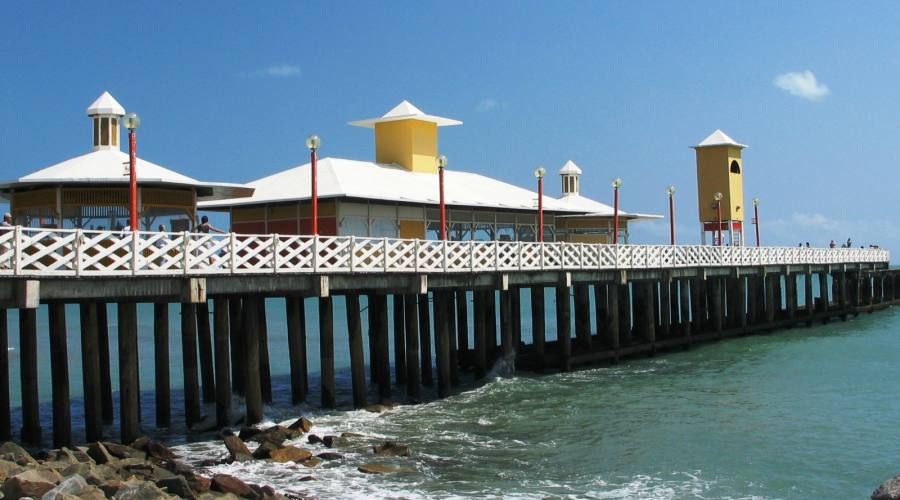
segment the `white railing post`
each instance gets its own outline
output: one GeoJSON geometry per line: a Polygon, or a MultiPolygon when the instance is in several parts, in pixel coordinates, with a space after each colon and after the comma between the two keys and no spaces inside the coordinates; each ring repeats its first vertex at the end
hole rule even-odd
{"type": "Polygon", "coordinates": [[[419,272],[420,268],[419,249],[420,244],[420,240],[416,237],[414,244],[414,267],[416,272],[419,272]]]}
{"type": "Polygon", "coordinates": [[[135,230],[131,232],[132,236],[132,242],[131,246],[132,256],[131,262],[132,270],[132,275],[136,275],[138,267],[139,261],[139,249],[138,245],[139,239],[139,232],[135,230]]]}
{"type": "Polygon", "coordinates": [[[230,264],[229,268],[230,270],[230,274],[234,274],[237,267],[236,260],[237,255],[236,250],[236,235],[233,231],[229,235],[229,260],[230,264]]]}
{"type": "Polygon", "coordinates": [[[443,272],[447,272],[448,268],[447,255],[447,240],[442,240],[442,266],[443,272]]]}
{"type": "Polygon", "coordinates": [[[14,249],[14,275],[20,275],[22,270],[22,235],[21,226],[16,225],[14,229],[14,243],[13,241],[14,249]]]}
{"type": "Polygon", "coordinates": [[[273,240],[272,243],[272,248],[271,250],[273,254],[272,258],[272,262],[273,274],[277,274],[278,270],[278,261],[279,249],[278,245],[279,239],[279,235],[276,233],[272,235],[273,240]]]}
{"type": "Polygon", "coordinates": [[[383,269],[385,273],[388,272],[389,265],[388,254],[388,240],[385,236],[382,241],[383,263],[383,269]]]}
{"type": "Polygon", "coordinates": [[[539,265],[541,270],[544,270],[544,262],[545,244],[542,240],[540,243],[539,252],[539,265]]]}
{"type": "Polygon", "coordinates": [[[74,269],[76,277],[81,275],[82,247],[82,242],[83,232],[81,228],[77,228],[75,233],[74,250],[75,255],[74,269]]]}
{"type": "Polygon", "coordinates": [[[319,273],[319,236],[314,234],[312,245],[312,267],[315,272],[319,273]]]}
{"type": "Polygon", "coordinates": [[[186,276],[188,274],[189,260],[189,248],[190,234],[187,230],[182,233],[183,240],[182,243],[182,254],[183,268],[183,272],[186,276]]]}
{"type": "Polygon", "coordinates": [[[475,246],[476,246],[474,241],[469,241],[467,246],[469,254],[470,272],[475,272],[475,246]]]}
{"type": "Polygon", "coordinates": [[[355,245],[355,236],[351,235],[349,238],[349,271],[353,274],[355,267],[355,256],[356,252],[355,245]]]}

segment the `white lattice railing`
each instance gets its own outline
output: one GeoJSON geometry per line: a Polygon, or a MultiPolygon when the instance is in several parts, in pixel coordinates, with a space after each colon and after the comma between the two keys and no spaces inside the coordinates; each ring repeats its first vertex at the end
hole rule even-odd
{"type": "Polygon", "coordinates": [[[433,241],[402,239],[353,237],[174,233],[36,229],[17,227],[0,232],[0,276],[153,276],[238,274],[479,272],[598,269],[646,269],[687,267],[867,263],[888,263],[890,256],[888,250],[854,248],[746,247],[644,245],[623,245],[482,241],[433,241]]]}

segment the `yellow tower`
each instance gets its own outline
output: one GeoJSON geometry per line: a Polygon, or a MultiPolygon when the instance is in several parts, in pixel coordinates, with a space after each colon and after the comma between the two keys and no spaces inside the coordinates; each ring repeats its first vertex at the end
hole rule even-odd
{"type": "Polygon", "coordinates": [[[437,173],[438,141],[438,127],[460,125],[461,121],[426,114],[405,100],[379,118],[350,122],[351,125],[375,129],[376,155],[375,162],[387,164],[395,163],[411,171],[418,172],[437,173]]]}
{"type": "Polygon", "coordinates": [[[711,232],[713,244],[725,244],[718,239],[721,233],[723,241],[727,235],[731,245],[744,245],[743,226],[746,211],[743,198],[743,178],[742,149],[748,147],[735,141],[719,129],[695,146],[697,170],[699,216],[702,228],[702,240],[705,245],[707,232],[711,232]],[[717,193],[721,193],[721,200],[716,201],[717,193]]]}

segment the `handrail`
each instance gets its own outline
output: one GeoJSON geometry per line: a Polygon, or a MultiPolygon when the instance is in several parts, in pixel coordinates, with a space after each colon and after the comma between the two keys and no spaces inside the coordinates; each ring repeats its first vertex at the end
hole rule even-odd
{"type": "Polygon", "coordinates": [[[537,243],[494,241],[451,242],[430,240],[341,236],[180,233],[46,229],[16,227],[0,231],[0,276],[32,277],[51,276],[190,276],[248,274],[446,272],[493,272],[588,269],[599,270],[677,268],[709,266],[740,266],[887,263],[890,259],[889,250],[874,248],[728,247],[691,245],[615,245],[559,242],[537,243]]]}

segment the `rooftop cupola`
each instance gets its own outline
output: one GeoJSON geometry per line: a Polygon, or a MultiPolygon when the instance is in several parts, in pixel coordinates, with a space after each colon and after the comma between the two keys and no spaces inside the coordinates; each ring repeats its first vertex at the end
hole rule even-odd
{"type": "Polygon", "coordinates": [[[93,150],[108,149],[119,149],[119,126],[121,117],[125,114],[124,108],[107,92],[103,92],[87,109],[87,115],[92,119],[93,125],[93,150]]]}
{"type": "Polygon", "coordinates": [[[563,196],[578,195],[580,188],[580,177],[582,170],[573,161],[569,160],[564,165],[559,171],[562,182],[562,192],[563,196]]]}
{"type": "Polygon", "coordinates": [[[460,125],[462,121],[426,114],[408,101],[404,100],[381,117],[350,122],[351,125],[375,129],[376,162],[386,164],[395,163],[411,171],[420,172],[437,173],[438,141],[438,127],[460,125]]]}

